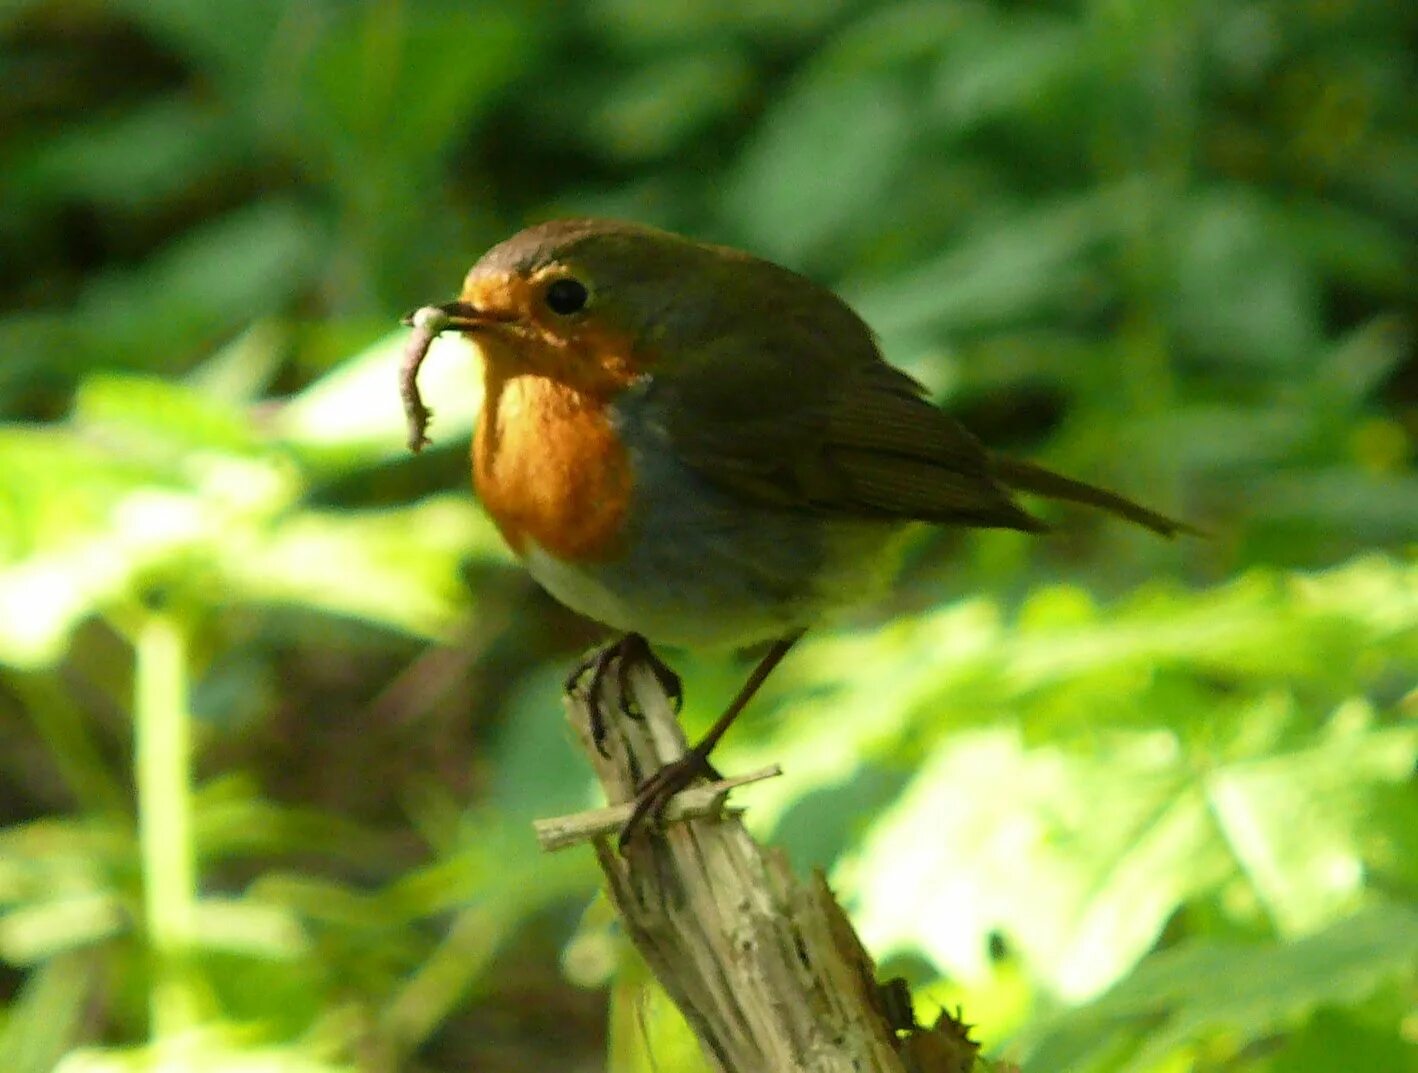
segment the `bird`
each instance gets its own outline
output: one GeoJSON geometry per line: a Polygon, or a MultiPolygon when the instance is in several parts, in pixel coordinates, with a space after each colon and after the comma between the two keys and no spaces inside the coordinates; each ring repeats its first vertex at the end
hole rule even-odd
{"type": "MultiPolygon", "coordinates": [[[[628,704],[623,673],[632,662],[646,663],[678,704],[679,679],[652,647],[768,647],[743,686],[701,740],[642,784],[619,840],[623,849],[684,788],[700,777],[718,777],[709,755],[764,681],[807,629],[835,611],[883,589],[886,547],[912,523],[1044,533],[1049,527],[1014,499],[1023,493],[1095,507],[1167,537],[1196,529],[1107,490],[991,450],[929,398],[922,385],[886,360],[869,325],[834,291],[769,259],[624,220],[577,218],[536,223],[487,250],[467,273],[457,300],[423,307],[404,319],[414,329],[400,373],[411,449],[424,446],[431,414],[418,393],[417,372],[434,336],[453,330],[472,340],[482,355],[485,396],[471,445],[472,484],[502,537],[537,582],[561,603],[619,633],[580,662],[566,684],[597,697],[613,664],[620,668],[622,708],[628,704]]],[[[591,730],[603,750],[604,723],[597,718],[591,730]]]]}

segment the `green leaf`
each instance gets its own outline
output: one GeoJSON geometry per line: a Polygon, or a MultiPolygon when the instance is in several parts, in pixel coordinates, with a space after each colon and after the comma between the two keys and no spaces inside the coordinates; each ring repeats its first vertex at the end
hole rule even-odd
{"type": "Polygon", "coordinates": [[[793,41],[822,28],[844,8],[843,0],[796,0],[790,3],[764,3],[760,0],[728,0],[716,4],[665,3],[660,0],[591,0],[589,14],[597,32],[617,42],[651,50],[686,41],[716,40],[723,36],[750,35],[793,41]]]}
{"type": "Polygon", "coordinates": [[[91,945],[120,933],[128,923],[121,903],[112,894],[93,893],[32,903],[12,910],[0,918],[0,956],[13,965],[26,965],[44,961],[74,949],[91,945]]]}
{"type": "Polygon", "coordinates": [[[214,1073],[357,1073],[359,1065],[342,1057],[355,1050],[355,1029],[350,1023],[333,1020],[310,1040],[286,1045],[266,1043],[250,1026],[226,1023],[212,1023],[184,1035],[141,1047],[86,1048],[70,1052],[54,1069],[53,1073],[148,1073],[156,1069],[177,1069],[214,1073]]]}
{"type": "Polygon", "coordinates": [[[1259,574],[1208,593],[1147,590],[1105,613],[1077,592],[1051,590],[1034,598],[1014,627],[982,600],[891,627],[875,640],[846,636],[807,643],[776,685],[785,691],[772,738],[742,762],[787,758],[791,776],[754,791],[750,819],[771,821],[808,793],[860,776],[865,758],[901,756],[901,742],[926,755],[908,764],[914,778],[895,805],[879,813],[860,851],[839,866],[838,879],[857,899],[862,927],[879,952],[922,952],[943,972],[971,980],[988,976],[990,937],[1001,934],[1030,972],[1062,995],[1085,998],[1111,983],[1148,951],[1179,906],[1221,894],[1237,878],[1271,926],[1293,935],[1321,926],[1362,898],[1371,866],[1388,868],[1403,844],[1385,803],[1418,758],[1418,729],[1383,726],[1386,714],[1363,694],[1411,681],[1418,662],[1418,571],[1374,557],[1329,572],[1278,579],[1259,574]],[[822,720],[824,704],[845,717],[822,720]]]}
{"type": "Polygon", "coordinates": [[[608,1058],[609,1067],[621,1073],[656,1073],[660,1070],[671,1069],[688,1073],[708,1073],[710,1068],[692,1030],[679,1009],[643,967],[637,955],[627,953],[627,958],[633,958],[636,971],[622,971],[610,993],[608,1058]]]}
{"type": "Polygon", "coordinates": [[[224,167],[234,165],[241,147],[240,130],[208,104],[181,98],[165,97],[114,116],[63,129],[57,137],[37,150],[26,165],[33,173],[16,177],[47,198],[82,200],[106,211],[133,213],[183,197],[191,186],[224,167]]]}
{"type": "Polygon", "coordinates": [[[278,523],[254,541],[226,542],[223,570],[231,594],[242,601],[288,605],[359,619],[425,637],[450,639],[466,613],[468,594],[459,569],[465,559],[476,556],[502,557],[506,553],[493,527],[467,495],[430,498],[409,507],[375,511],[304,511],[278,523]]]}
{"type": "Polygon", "coordinates": [[[291,961],[311,953],[311,944],[300,923],[287,907],[263,903],[253,898],[225,898],[208,897],[198,900],[195,909],[194,933],[197,937],[197,947],[205,952],[222,951],[277,961],[291,961]]]}
{"type": "Polygon", "coordinates": [[[1133,1047],[1125,1060],[1107,1065],[1121,1073],[1143,1073],[1186,1045],[1208,1037],[1230,1038],[1230,1053],[1294,1024],[1320,1005],[1359,1003],[1388,981],[1410,978],[1418,955],[1418,916],[1411,907],[1378,903],[1307,938],[1291,943],[1233,945],[1201,940],[1152,957],[1112,991],[1089,1006],[1061,1017],[1035,1037],[1025,1071],[1098,1070],[1098,1059],[1126,1037],[1133,1047]]]}
{"type": "MultiPolygon", "coordinates": [[[[274,417],[274,430],[320,472],[345,472],[354,467],[408,457],[407,434],[399,393],[400,362],[410,333],[404,329],[385,336],[282,405],[274,417]]],[[[461,338],[444,335],[434,341],[419,373],[421,395],[434,415],[429,432],[435,448],[463,445],[482,402],[481,364],[475,350],[461,338]]]]}
{"type": "Polygon", "coordinates": [[[853,304],[892,349],[892,340],[926,330],[964,332],[1058,312],[1077,305],[1088,269],[1085,256],[1117,229],[1120,192],[1070,199],[980,224],[951,249],[890,278],[853,288],[853,304]]]}
{"type": "Polygon", "coordinates": [[[797,265],[823,249],[837,235],[848,229],[872,202],[882,197],[904,161],[909,132],[909,104],[903,91],[891,81],[879,77],[845,80],[824,78],[806,83],[779,103],[747,147],[725,195],[725,210],[742,227],[744,241],[767,256],[797,265]],[[831,175],[831,182],[813,185],[814,197],[803,197],[804,184],[831,175]]]}
{"type": "Polygon", "coordinates": [[[0,1031],[0,1067],[8,1073],[51,1073],[56,1063],[80,1035],[85,1011],[91,1001],[98,982],[93,963],[82,955],[68,955],[53,958],[32,970],[26,977],[18,995],[8,1004],[0,1031]]]}
{"type": "Polygon", "coordinates": [[[285,336],[273,323],[262,321],[253,325],[230,343],[220,349],[190,374],[186,382],[202,396],[249,404],[263,396],[280,367],[285,336]]]}
{"type": "Polygon", "coordinates": [[[1171,293],[1172,317],[1188,346],[1213,360],[1293,368],[1316,353],[1321,344],[1322,332],[1318,316],[1318,282],[1302,258],[1274,238],[1273,223],[1254,194],[1244,191],[1226,191],[1216,189],[1176,206],[1175,290],[1171,293]]]}
{"type": "Polygon", "coordinates": [[[113,876],[135,855],[131,832],[107,823],[66,820],[41,820],[0,830],[0,956],[12,964],[32,964],[112,936],[130,926],[122,893],[113,887],[113,876]]]}
{"type": "Polygon", "coordinates": [[[737,51],[719,50],[671,57],[637,72],[633,77],[614,85],[584,125],[586,143],[593,151],[613,158],[644,160],[670,153],[712,122],[718,121],[740,104],[752,87],[752,68],[737,51]]]}
{"type": "Polygon", "coordinates": [[[280,0],[216,0],[196,6],[182,0],[119,0],[119,6],[127,17],[146,28],[168,47],[186,57],[207,76],[219,79],[228,93],[243,91],[263,75],[268,75],[268,52],[282,25],[282,15],[286,10],[280,0]]]}
{"type": "MultiPolygon", "coordinates": [[[[201,567],[210,569],[222,550],[232,551],[244,545],[290,497],[289,476],[280,467],[215,453],[181,458],[204,495],[169,486],[171,482],[96,485],[80,498],[84,510],[67,521],[68,531],[0,568],[0,660],[21,667],[43,666],[61,657],[72,630],[89,616],[127,602],[145,583],[182,577],[197,588],[205,584],[201,567]]],[[[58,499],[55,510],[74,490],[50,484],[38,494],[58,499]]],[[[179,462],[169,451],[159,449],[150,456],[158,465],[179,462]]]]}
{"type": "Polygon", "coordinates": [[[1232,869],[1210,826],[1203,797],[1176,765],[1175,746],[1162,735],[1141,735],[1130,745],[1115,741],[1106,760],[1075,756],[1058,749],[1026,749],[1015,731],[997,729],[958,737],[923,769],[896,805],[881,813],[857,858],[838,874],[859,907],[854,920],[877,957],[905,950],[920,951],[944,973],[979,980],[988,973],[990,937],[997,932],[1046,985],[1067,998],[1088,997],[1115,981],[1151,947],[1176,905],[1226,878],[1232,869]]]}
{"type": "Polygon", "coordinates": [[[304,281],[324,238],[312,216],[293,202],[274,199],[245,207],[193,229],[137,269],[110,272],[86,287],[71,322],[79,344],[92,353],[103,353],[108,364],[116,353],[139,367],[157,368],[194,338],[221,331],[233,331],[276,311],[304,281]]]}
{"type": "Polygon", "coordinates": [[[1373,716],[1358,702],[1337,714],[1330,732],[1315,747],[1231,765],[1213,772],[1206,781],[1207,801],[1222,835],[1281,936],[1303,935],[1353,905],[1364,885],[1366,840],[1374,836],[1382,787],[1406,783],[1418,758],[1418,729],[1367,730],[1373,716]]]}
{"type": "Polygon", "coordinates": [[[1405,1014],[1401,992],[1403,982],[1401,974],[1394,998],[1383,1005],[1392,1009],[1373,1010],[1374,1002],[1348,1009],[1321,1008],[1283,1044],[1280,1053],[1264,1066],[1265,1073],[1308,1073],[1329,1067],[1340,1054],[1351,1069],[1359,1070],[1401,1070],[1414,1065],[1413,1040],[1405,1037],[1401,1021],[1405,1014]]]}
{"type": "Polygon", "coordinates": [[[52,550],[104,524],[115,501],[124,493],[153,479],[155,473],[148,462],[120,456],[96,443],[86,443],[58,428],[0,426],[0,526],[0,564],[12,563],[37,552],[52,550]]]}
{"type": "Polygon", "coordinates": [[[157,378],[112,374],[87,377],[76,393],[73,418],[80,436],[104,442],[110,450],[182,473],[186,452],[205,450],[237,454],[258,454],[263,446],[244,413],[227,400],[199,394],[190,388],[157,378]]]}
{"type": "Polygon", "coordinates": [[[1078,26],[1065,20],[1020,14],[1006,22],[998,17],[964,20],[958,31],[946,39],[933,88],[933,107],[953,130],[963,131],[1016,109],[1039,106],[1062,95],[1067,82],[1077,77],[1092,58],[1087,54],[1088,42],[1078,26]]]}
{"type": "Polygon", "coordinates": [[[527,42],[522,19],[514,9],[489,4],[440,6],[431,10],[416,5],[351,7],[340,11],[321,35],[309,60],[301,101],[308,114],[306,128],[310,140],[331,145],[348,182],[361,182],[358,165],[382,174],[386,169],[427,168],[467,127],[472,117],[489,105],[492,93],[514,72],[527,42]]]}
{"type": "Polygon", "coordinates": [[[490,802],[500,815],[528,825],[534,818],[591,807],[594,797],[593,784],[566,721],[558,716],[563,708],[564,668],[544,667],[541,673],[527,677],[508,707],[509,717],[495,740],[492,784],[489,790],[490,802]]]}

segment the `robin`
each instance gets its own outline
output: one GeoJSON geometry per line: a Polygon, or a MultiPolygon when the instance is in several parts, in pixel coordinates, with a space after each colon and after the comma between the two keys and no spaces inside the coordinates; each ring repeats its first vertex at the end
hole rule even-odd
{"type": "Polygon", "coordinates": [[[1096,507],[1166,536],[1191,528],[1106,490],[988,450],[961,424],[928,402],[921,384],[885,361],[868,326],[834,293],[797,273],[743,252],[620,221],[572,218],[530,227],[489,250],[467,274],[459,300],[418,310],[401,383],[413,450],[421,448],[429,415],[417,393],[416,372],[434,334],[453,329],[473,339],[484,357],[485,400],[472,445],[473,485],[502,535],[535,579],[563,604],[624,634],[587,657],[567,682],[597,695],[613,662],[623,671],[631,661],[646,661],[677,701],[679,679],[653,654],[648,642],[673,646],[771,646],[703,740],[643,784],[621,844],[698,776],[715,776],[708,755],[752,696],[808,626],[880,585],[883,547],[911,522],[1043,533],[1048,527],[1011,498],[1018,491],[1096,507]]]}

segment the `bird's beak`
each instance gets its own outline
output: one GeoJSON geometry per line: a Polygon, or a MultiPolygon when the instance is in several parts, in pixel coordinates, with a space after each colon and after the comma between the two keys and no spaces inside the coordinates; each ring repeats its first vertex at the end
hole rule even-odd
{"type": "Polygon", "coordinates": [[[418,327],[420,320],[426,320],[430,314],[442,314],[441,318],[435,315],[434,319],[438,324],[436,331],[474,331],[512,320],[512,316],[489,310],[482,310],[471,303],[461,300],[454,300],[441,305],[425,306],[408,314],[401,320],[405,326],[418,327]]]}

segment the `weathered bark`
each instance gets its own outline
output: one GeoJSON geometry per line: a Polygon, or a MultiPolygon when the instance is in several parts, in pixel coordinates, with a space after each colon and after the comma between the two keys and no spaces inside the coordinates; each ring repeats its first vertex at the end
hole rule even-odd
{"type": "Polygon", "coordinates": [[[663,830],[639,834],[623,856],[615,849],[615,836],[629,813],[636,785],[647,775],[683,753],[687,743],[666,697],[649,671],[635,666],[627,678],[641,717],[628,717],[601,697],[608,756],[602,757],[591,742],[589,704],[572,698],[568,713],[612,805],[608,808],[536,824],[544,848],[556,849],[584,839],[593,841],[610,893],[633,943],[694,1030],[713,1069],[725,1073],[966,1073],[973,1068],[978,1047],[967,1039],[964,1025],[944,1015],[930,1028],[914,1024],[903,988],[879,986],[873,964],[819,873],[804,883],[793,876],[782,852],[756,844],[723,800],[732,787],[777,774],[776,767],[684,792],[671,803],[663,830]]]}

